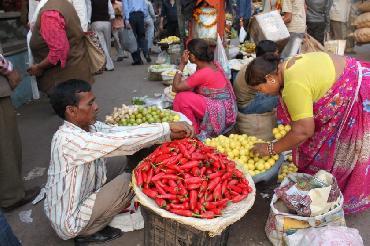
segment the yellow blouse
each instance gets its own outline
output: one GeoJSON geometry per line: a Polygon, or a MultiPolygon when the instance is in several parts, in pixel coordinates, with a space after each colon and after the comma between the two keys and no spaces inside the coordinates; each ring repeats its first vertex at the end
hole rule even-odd
{"type": "Polygon", "coordinates": [[[284,74],[284,87],[282,93],[282,98],[286,105],[290,115],[293,121],[297,121],[303,119],[313,117],[313,103],[322,98],[335,82],[336,74],[334,63],[329,55],[323,52],[313,52],[296,56],[296,58],[293,65],[285,69],[284,74]]]}

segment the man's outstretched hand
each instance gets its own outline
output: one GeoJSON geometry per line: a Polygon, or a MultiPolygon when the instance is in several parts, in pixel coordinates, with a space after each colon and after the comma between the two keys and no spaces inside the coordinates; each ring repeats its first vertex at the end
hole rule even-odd
{"type": "Polygon", "coordinates": [[[186,122],[171,122],[173,123],[169,123],[171,133],[170,134],[171,140],[187,138],[188,137],[194,137],[194,131],[193,127],[186,122]]]}

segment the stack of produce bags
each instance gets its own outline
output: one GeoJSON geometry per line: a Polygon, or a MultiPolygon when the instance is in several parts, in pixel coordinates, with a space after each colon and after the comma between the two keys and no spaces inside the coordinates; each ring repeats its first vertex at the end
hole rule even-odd
{"type": "Polygon", "coordinates": [[[360,2],[354,6],[357,8],[357,9],[361,14],[357,16],[353,24],[354,25],[356,29],[353,35],[357,43],[366,43],[370,42],[370,1],[366,1],[364,2],[360,2]]]}

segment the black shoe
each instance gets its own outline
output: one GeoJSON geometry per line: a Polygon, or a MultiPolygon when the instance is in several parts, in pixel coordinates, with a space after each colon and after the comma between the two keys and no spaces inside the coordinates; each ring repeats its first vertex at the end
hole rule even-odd
{"type": "Polygon", "coordinates": [[[123,61],[124,57],[119,57],[115,60],[118,62],[119,62],[123,61]]]}
{"type": "Polygon", "coordinates": [[[103,229],[102,230],[97,232],[92,235],[88,236],[79,236],[75,238],[74,237],[75,246],[87,245],[89,243],[102,243],[110,241],[118,238],[122,236],[123,232],[119,229],[108,226],[103,229]]]}
{"type": "Polygon", "coordinates": [[[146,61],[149,63],[153,62],[152,61],[150,56],[149,55],[145,57],[146,61]]]}
{"type": "Polygon", "coordinates": [[[4,207],[1,209],[5,212],[11,212],[11,211],[16,209],[34,200],[40,192],[40,187],[36,186],[38,187],[31,188],[33,189],[27,190],[25,192],[25,197],[19,201],[12,205],[8,207],[4,207]]]}

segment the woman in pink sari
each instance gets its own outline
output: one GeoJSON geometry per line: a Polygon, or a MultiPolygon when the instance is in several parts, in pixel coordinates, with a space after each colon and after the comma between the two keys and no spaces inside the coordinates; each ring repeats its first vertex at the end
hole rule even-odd
{"type": "Polygon", "coordinates": [[[335,176],[344,196],[344,213],[354,213],[362,211],[370,207],[370,68],[369,63],[359,61],[353,58],[326,54],[321,52],[317,52],[296,56],[285,62],[281,62],[278,58],[268,55],[254,60],[248,67],[246,75],[248,84],[261,92],[272,95],[280,95],[280,105],[278,109],[278,118],[285,124],[291,124],[292,129],[285,137],[274,143],[258,144],[254,147],[254,151],[262,155],[266,155],[278,153],[292,149],[294,161],[298,166],[300,172],[313,174],[320,170],[326,170],[335,176]]]}
{"type": "Polygon", "coordinates": [[[173,91],[177,93],[174,102],[174,110],[182,113],[190,119],[196,133],[202,139],[210,137],[214,137],[227,132],[231,130],[236,121],[237,109],[235,97],[230,81],[226,77],[222,67],[218,64],[213,62],[214,58],[214,50],[205,40],[199,39],[192,39],[188,45],[188,49],[183,54],[179,68],[173,81],[173,91]],[[182,80],[182,72],[189,60],[197,66],[197,71],[186,80],[182,80]]]}

